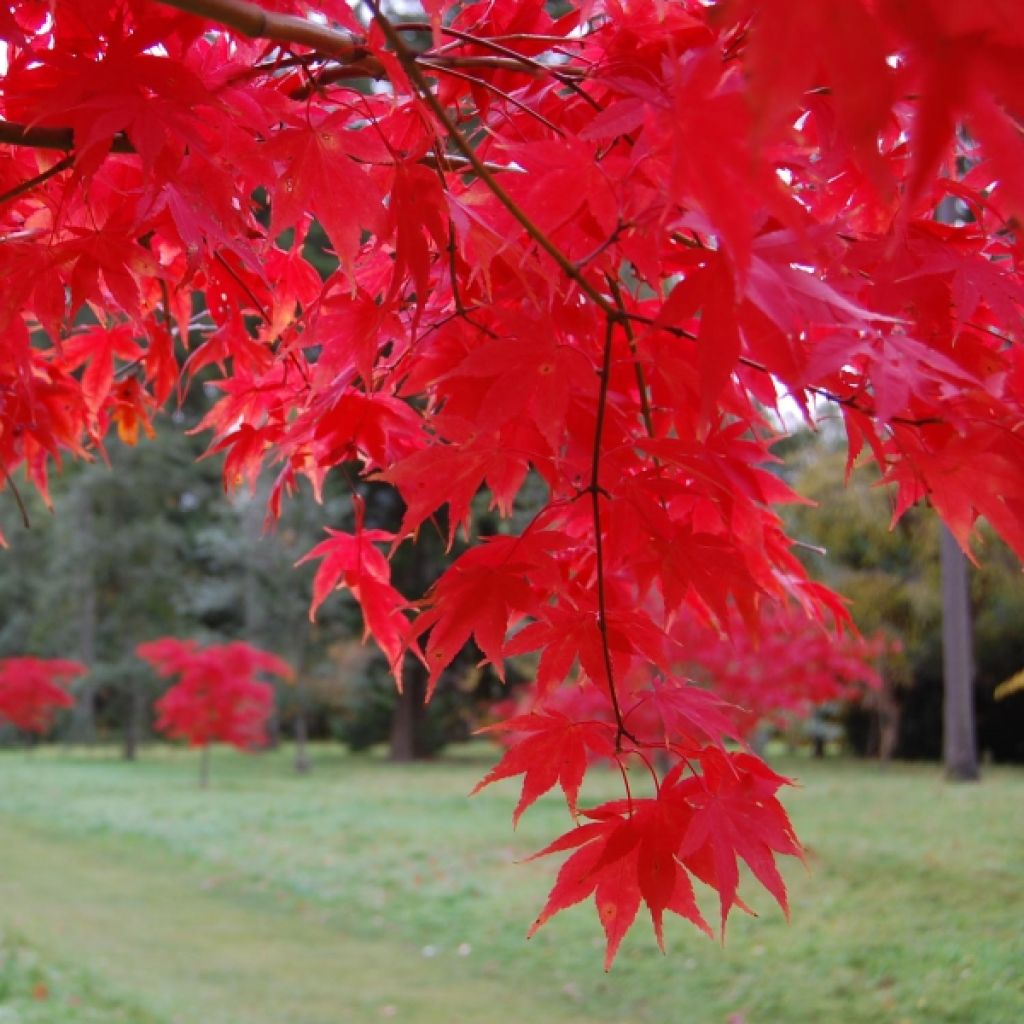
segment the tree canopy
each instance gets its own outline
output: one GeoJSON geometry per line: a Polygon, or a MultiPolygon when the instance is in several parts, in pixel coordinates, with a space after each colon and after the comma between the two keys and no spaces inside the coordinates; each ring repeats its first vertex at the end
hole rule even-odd
{"type": "Polygon", "coordinates": [[[168,0],[16,0],[0,8],[4,54],[0,101],[0,464],[15,501],[19,467],[43,494],[55,459],[101,455],[112,431],[130,445],[150,433],[152,413],[203,372],[219,374],[216,403],[203,422],[231,487],[271,470],[270,517],[302,482],[319,495],[329,473],[351,482],[355,528],[331,533],[316,549],[315,605],[342,586],[359,600],[367,629],[400,677],[407,651],[423,658],[430,689],[470,639],[500,675],[506,657],[534,653],[541,701],[571,684],[604,706],[603,717],[557,724],[558,741],[533,749],[543,762],[577,741],[623,770],[625,799],[580,811],[584,820],[544,852],[574,849],[538,922],[593,893],[612,957],[643,902],[660,937],[666,909],[704,925],[690,894],[692,876],[719,891],[723,921],[736,905],[739,858],[785,908],[775,855],[800,852],[776,793],[784,782],[753,755],[723,747],[728,718],[684,672],[689,653],[672,628],[684,613],[714,631],[759,633],[769,604],[790,605],[838,630],[848,621],[844,603],[805,573],[776,507],[797,498],[772,470],[772,449],[792,408],[809,421],[826,398],[844,422],[851,464],[864,451],[895,491],[895,516],[926,498],[966,547],[979,517],[1024,554],[1024,368],[1017,226],[1024,207],[1024,10],[1000,0],[677,0],[425,2],[424,21],[399,21],[376,0],[168,0]],[[388,559],[421,530],[474,534],[471,506],[481,489],[503,525],[467,548],[420,599],[396,588],[388,559]],[[406,506],[396,530],[371,528],[362,515],[366,479],[394,484],[406,506]],[[545,495],[525,525],[516,507],[524,482],[538,479],[545,495]],[[655,795],[633,797],[626,768],[650,767],[655,795]],[[664,710],[656,730],[633,723],[635,705],[664,710]],[[325,269],[312,225],[325,232],[336,267],[325,269]]]}

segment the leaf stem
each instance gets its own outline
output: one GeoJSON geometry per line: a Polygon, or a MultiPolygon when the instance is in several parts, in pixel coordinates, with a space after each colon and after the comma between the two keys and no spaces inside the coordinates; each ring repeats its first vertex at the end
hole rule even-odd
{"type": "Polygon", "coordinates": [[[10,489],[20,513],[23,525],[25,529],[31,529],[31,523],[27,508],[20,492],[13,478],[10,473],[4,465],[0,462],[0,471],[2,471],[5,482],[9,485],[10,489]]]}
{"type": "Polygon", "coordinates": [[[606,279],[614,300],[622,316],[622,322],[632,357],[635,377],[639,393],[642,416],[647,433],[653,440],[655,436],[653,420],[643,368],[640,362],[636,340],[632,325],[629,319],[621,289],[618,283],[611,275],[607,275],[606,279]]]}
{"type": "Polygon", "coordinates": [[[607,677],[608,689],[616,724],[616,750],[621,752],[623,736],[635,744],[636,740],[626,728],[616,690],[608,635],[607,618],[606,572],[603,543],[600,501],[600,469],[602,449],[602,440],[610,377],[614,321],[609,317],[606,321],[605,338],[592,455],[590,484],[588,489],[591,499],[591,511],[594,535],[598,613],[598,626],[601,638],[602,656],[607,677]]]}

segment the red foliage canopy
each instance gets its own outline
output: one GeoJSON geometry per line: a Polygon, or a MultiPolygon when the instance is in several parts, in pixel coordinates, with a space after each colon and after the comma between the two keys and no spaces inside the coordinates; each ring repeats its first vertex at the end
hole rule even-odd
{"type": "Polygon", "coordinates": [[[738,723],[745,736],[762,721],[783,726],[789,721],[806,719],[817,707],[831,702],[856,700],[882,683],[877,670],[882,659],[899,645],[880,633],[868,638],[848,632],[832,634],[814,626],[797,608],[783,606],[767,608],[756,632],[735,625],[724,635],[701,626],[693,616],[682,617],[674,624],[673,635],[687,652],[687,673],[711,686],[717,695],[745,710],[738,723]]]}
{"type": "Polygon", "coordinates": [[[5,721],[22,730],[42,734],[51,727],[54,715],[59,708],[73,706],[75,700],[64,688],[71,679],[88,671],[85,665],[71,660],[18,657],[0,660],[0,721],[5,721]]]}
{"type": "MultiPolygon", "coordinates": [[[[808,579],[773,507],[793,497],[770,468],[782,394],[811,421],[822,398],[842,417],[852,462],[863,452],[894,488],[897,517],[914,501],[929,499],[965,546],[980,515],[1024,554],[1024,350],[1017,224],[1024,208],[1024,8],[1004,0],[578,0],[552,19],[543,0],[426,4],[430,20],[399,25],[365,0],[365,24],[344,0],[16,0],[0,9],[7,65],[0,85],[0,460],[8,480],[21,464],[44,493],[50,460],[96,449],[112,427],[133,443],[157,406],[203,367],[220,367],[221,398],[206,420],[230,485],[275,467],[271,513],[303,476],[318,494],[327,472],[371,476],[397,486],[407,511],[397,536],[333,532],[313,553],[321,561],[314,602],[347,587],[396,670],[406,648],[426,657],[432,685],[468,639],[499,669],[506,655],[537,652],[542,697],[570,679],[606,708],[609,760],[650,761],[651,748],[626,719],[630,680],[650,688],[669,717],[658,746],[673,757],[686,755],[654,810],[637,801],[594,813],[610,842],[583,847],[594,871],[578,887],[614,894],[620,922],[652,857],[674,880],[641,891],[653,915],[681,904],[685,871],[718,888],[726,911],[735,904],[734,847],[777,896],[772,855],[796,850],[780,810],[766,811],[764,767],[722,752],[720,721],[677,668],[688,661],[672,629],[681,614],[727,631],[758,629],[771,602],[796,604],[807,616],[841,620],[846,613],[808,579]],[[481,491],[503,517],[530,473],[546,487],[543,506],[524,528],[469,548],[415,607],[392,584],[386,554],[447,508],[447,532],[471,525],[471,503],[481,491]],[[310,220],[317,218],[341,265],[323,281],[308,262],[310,220]],[[653,856],[644,816],[671,816],[672,853],[653,856]],[[636,857],[587,851],[610,847],[616,815],[636,857]]],[[[538,779],[562,745],[535,741],[538,779]]]]}
{"type": "Polygon", "coordinates": [[[273,691],[270,685],[257,679],[257,673],[268,673],[290,680],[294,674],[290,666],[276,656],[245,643],[235,642],[201,648],[193,641],[184,641],[168,637],[139,645],[135,651],[162,676],[179,676],[178,681],[158,700],[156,728],[170,737],[188,740],[189,746],[205,746],[214,742],[225,742],[242,749],[251,749],[266,743],[266,723],[273,706],[273,691]]]}

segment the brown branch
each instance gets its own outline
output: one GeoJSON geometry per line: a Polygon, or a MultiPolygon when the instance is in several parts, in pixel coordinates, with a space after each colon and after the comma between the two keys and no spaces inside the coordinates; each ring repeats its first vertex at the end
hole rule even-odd
{"type": "Polygon", "coordinates": [[[340,31],[298,16],[268,11],[248,0],[157,0],[159,2],[232,28],[250,38],[263,38],[279,43],[301,45],[341,60],[362,61],[371,56],[363,41],[346,31],[340,31]]]}
{"type": "Polygon", "coordinates": [[[225,270],[251,302],[255,310],[267,326],[271,325],[271,315],[265,306],[252,290],[248,284],[226,259],[220,251],[214,253],[214,258],[225,270]]]}
{"type": "MultiPolygon", "coordinates": [[[[424,155],[417,161],[422,165],[432,169],[439,168],[453,171],[457,173],[470,172],[473,168],[469,161],[463,156],[455,154],[437,154],[432,152],[424,155]]],[[[516,167],[485,161],[483,165],[491,174],[498,173],[517,172],[516,167]]]]}
{"type": "Polygon", "coordinates": [[[504,90],[483,79],[448,66],[430,61],[422,60],[422,65],[426,68],[436,70],[468,82],[490,91],[530,116],[561,137],[565,138],[565,132],[547,118],[504,90]]]}
{"type": "Polygon", "coordinates": [[[624,736],[635,743],[635,739],[626,728],[616,690],[608,634],[604,555],[600,503],[601,496],[600,473],[603,431],[611,372],[612,348],[615,320],[609,316],[606,320],[606,326],[592,454],[590,483],[588,489],[590,496],[595,548],[595,564],[598,611],[598,626],[601,638],[602,652],[611,702],[616,722],[616,751],[621,750],[621,741],[624,736]]]}
{"type": "MultiPolygon", "coordinates": [[[[621,320],[639,323],[657,328],[675,336],[697,341],[697,335],[692,332],[674,325],[659,323],[656,318],[634,312],[626,311],[619,314],[621,320]]],[[[765,369],[755,364],[754,368],[765,369]]]]}
{"type": "Polygon", "coordinates": [[[46,170],[28,180],[22,182],[0,195],[0,206],[30,191],[70,167],[73,162],[73,157],[69,155],[58,161],[46,170]]]}
{"type": "MultiPolygon", "coordinates": [[[[449,26],[440,25],[440,34],[450,36],[457,40],[491,47],[494,43],[523,41],[534,42],[546,42],[557,45],[575,41],[582,45],[583,39],[574,40],[561,35],[526,33],[506,33],[495,36],[483,37],[457,30],[449,26]]],[[[433,32],[434,26],[428,21],[404,21],[395,25],[396,30],[423,33],[433,32]]],[[[452,43],[445,46],[449,47],[458,44],[452,43]]],[[[514,56],[523,56],[513,51],[514,56]]]]}
{"type": "MultiPolygon", "coordinates": [[[[31,127],[18,123],[0,120],[0,144],[6,144],[69,152],[74,149],[74,134],[72,128],[62,127],[31,127]]],[[[134,152],[134,148],[128,138],[122,133],[117,133],[112,140],[111,151],[119,153],[134,152]]]]}
{"type": "MultiPolygon", "coordinates": [[[[551,69],[538,62],[536,66],[525,64],[516,59],[499,56],[472,55],[466,56],[457,56],[422,54],[413,54],[414,59],[418,62],[427,60],[450,67],[502,70],[539,77],[552,73],[551,69]]],[[[581,73],[576,69],[571,69],[574,77],[579,77],[581,73]]]]}
{"type": "MultiPolygon", "coordinates": [[[[385,77],[385,68],[370,52],[363,39],[347,31],[335,29],[299,16],[270,11],[249,0],[157,0],[162,3],[224,25],[252,38],[261,38],[284,45],[303,45],[320,54],[358,67],[358,74],[375,78],[385,77]]],[[[585,73],[580,69],[571,67],[551,68],[498,43],[488,45],[501,57],[436,55],[432,60],[450,67],[483,68],[500,69],[533,74],[550,74],[569,86],[585,73]]],[[[338,77],[350,77],[353,69],[330,70],[328,74],[338,77]]],[[[448,35],[458,35],[455,30],[444,29],[448,35]]]]}
{"type": "Polygon", "coordinates": [[[18,488],[12,476],[4,465],[0,462],[0,469],[6,482],[9,486],[18,508],[21,515],[23,526],[27,529],[31,529],[31,521],[26,506],[18,488]]]}
{"type": "MultiPolygon", "coordinates": [[[[511,70],[521,71],[525,68],[539,75],[549,75],[567,87],[580,94],[591,104],[596,104],[592,97],[582,91],[576,81],[585,76],[585,69],[571,66],[551,66],[535,58],[522,54],[492,37],[482,37],[447,26],[440,26],[441,34],[450,36],[458,43],[464,43],[488,49],[522,66],[511,70]]],[[[402,23],[394,25],[396,31],[415,31],[430,30],[430,23],[402,23]]],[[[564,37],[548,37],[550,41],[564,42],[564,37]]],[[[435,60],[442,55],[436,54],[429,59],[435,60]]],[[[493,64],[479,65],[493,67],[498,65],[493,64]]],[[[471,58],[478,61],[486,58],[471,58]]],[[[500,66],[508,67],[507,63],[500,66]]],[[[447,48],[455,44],[448,44],[447,48]]]]}
{"type": "MultiPolygon", "coordinates": [[[[29,127],[23,124],[0,120],[0,143],[42,149],[54,149],[68,152],[74,149],[73,130],[65,127],[43,128],[29,127]]],[[[421,164],[433,168],[441,164],[449,169],[461,172],[473,171],[473,165],[463,156],[456,154],[445,154],[427,153],[417,161],[421,164]]],[[[122,154],[136,153],[135,148],[127,137],[119,132],[113,139],[111,151],[122,154]]],[[[19,191],[12,190],[0,198],[1,202],[20,194],[46,179],[41,174],[39,177],[16,187],[19,191]]],[[[500,173],[514,171],[512,166],[491,162],[483,162],[483,166],[491,173],[500,173]]],[[[47,176],[57,173],[56,166],[43,173],[47,176]]]]}
{"type": "Polygon", "coordinates": [[[606,279],[615,302],[618,308],[623,315],[622,322],[632,357],[636,381],[640,397],[642,416],[648,435],[653,439],[655,435],[652,415],[643,368],[640,362],[636,340],[631,322],[625,315],[627,311],[621,289],[618,283],[611,275],[607,275],[606,279]]]}

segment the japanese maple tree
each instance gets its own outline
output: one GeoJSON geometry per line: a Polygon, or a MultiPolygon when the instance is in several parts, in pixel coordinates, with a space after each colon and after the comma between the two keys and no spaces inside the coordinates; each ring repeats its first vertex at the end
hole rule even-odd
{"type": "Polygon", "coordinates": [[[915,501],[930,500],[965,548],[980,516],[1024,555],[1024,365],[1017,223],[1024,209],[1024,7],[999,0],[576,0],[552,10],[542,0],[426,1],[423,22],[398,22],[375,0],[15,0],[0,7],[5,69],[0,87],[0,464],[11,487],[18,466],[44,494],[53,460],[100,451],[112,429],[130,444],[151,428],[152,413],[202,370],[220,370],[220,398],[205,421],[230,486],[272,471],[271,518],[303,479],[318,494],[328,473],[352,482],[356,528],[331,532],[316,550],[315,606],[339,587],[351,591],[398,678],[407,653],[425,660],[431,686],[470,640],[498,672],[512,654],[537,658],[535,718],[509,753],[528,782],[517,814],[553,775],[582,823],[547,848],[570,854],[540,920],[593,895],[613,955],[642,902],[660,939],[665,910],[705,927],[690,894],[693,877],[719,892],[722,921],[738,905],[738,859],[786,907],[775,855],[800,852],[776,793],[785,782],[751,754],[722,744],[731,720],[681,669],[693,656],[673,627],[686,615],[726,634],[771,632],[773,604],[843,629],[845,606],[806,576],[775,508],[795,497],[771,469],[783,398],[812,424],[822,407],[843,419],[852,467],[861,455],[876,460],[898,516],[915,501]],[[415,604],[391,582],[389,555],[423,528],[474,537],[472,506],[480,493],[506,526],[460,556],[415,604]],[[653,790],[594,808],[577,807],[583,775],[595,758],[622,769],[650,767],[653,790]],[[364,527],[360,490],[368,477],[399,488],[406,514],[394,534],[364,527]],[[604,712],[579,721],[551,706],[567,680],[604,712]],[[323,279],[311,264],[313,220],[325,231],[338,266],[323,279]],[[528,477],[544,484],[543,504],[521,529],[516,501],[528,477]],[[632,728],[634,704],[657,710],[655,733],[632,728]]]}
{"type": "Polygon", "coordinates": [[[74,699],[66,687],[71,680],[87,671],[87,667],[77,661],[27,657],[0,658],[0,722],[6,722],[21,730],[42,735],[50,729],[57,711],[74,705],[74,699]]]}
{"type": "Polygon", "coordinates": [[[711,687],[718,696],[740,709],[738,718],[740,733],[746,737],[761,723],[784,728],[793,721],[803,721],[823,705],[841,701],[855,702],[882,684],[878,669],[885,656],[898,650],[899,645],[879,632],[867,637],[848,631],[836,634],[823,631],[793,606],[774,606],[764,611],[765,619],[754,632],[736,623],[726,635],[701,625],[693,616],[681,617],[673,626],[672,634],[687,650],[687,674],[711,687]]]}
{"type": "Polygon", "coordinates": [[[157,717],[156,728],[171,738],[187,740],[189,746],[202,747],[201,784],[205,786],[208,780],[209,748],[213,742],[227,743],[243,750],[250,750],[266,744],[266,724],[273,707],[273,689],[268,683],[257,678],[260,673],[291,679],[294,674],[290,666],[277,656],[240,641],[201,647],[194,641],[166,637],[139,645],[136,649],[138,656],[148,662],[159,675],[178,679],[156,703],[157,717]]]}

